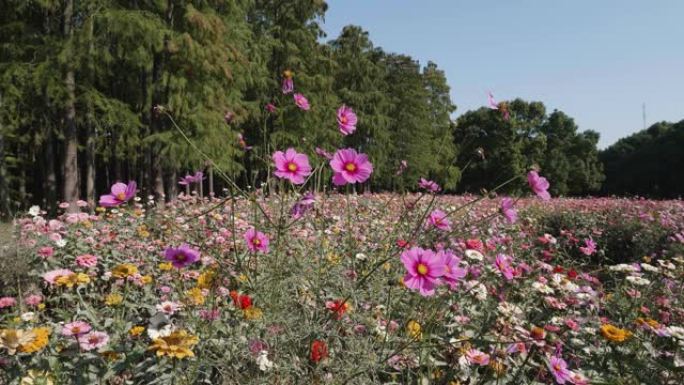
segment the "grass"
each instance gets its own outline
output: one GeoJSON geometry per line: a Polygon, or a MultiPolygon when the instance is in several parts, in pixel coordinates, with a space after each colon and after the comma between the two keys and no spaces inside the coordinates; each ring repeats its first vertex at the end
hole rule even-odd
{"type": "Polygon", "coordinates": [[[0,266],[3,266],[0,270],[0,291],[5,292],[7,291],[6,287],[14,286],[17,281],[17,277],[21,277],[27,269],[27,266],[19,261],[17,257],[17,249],[13,239],[13,225],[10,223],[0,222],[0,266]]]}

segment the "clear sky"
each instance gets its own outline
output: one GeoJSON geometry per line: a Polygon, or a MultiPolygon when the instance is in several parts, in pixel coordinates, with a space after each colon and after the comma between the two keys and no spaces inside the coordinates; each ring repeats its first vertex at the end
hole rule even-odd
{"type": "Polygon", "coordinates": [[[498,101],[517,97],[544,102],[549,111],[558,108],[574,118],[580,130],[592,129],[601,133],[600,148],[610,145],[620,138],[643,128],[642,103],[646,105],[646,125],[664,120],[677,121],[684,119],[684,0],[366,0],[328,0],[329,8],[323,26],[329,40],[336,37],[344,25],[356,24],[368,31],[373,42],[387,51],[409,54],[424,65],[430,59],[445,71],[451,88],[452,99],[458,107],[457,114],[486,104],[486,93],[491,90],[498,101]]]}

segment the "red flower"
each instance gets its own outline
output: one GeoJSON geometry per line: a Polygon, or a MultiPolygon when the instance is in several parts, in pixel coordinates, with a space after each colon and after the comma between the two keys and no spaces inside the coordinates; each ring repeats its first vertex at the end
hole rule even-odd
{"type": "Polygon", "coordinates": [[[250,308],[252,305],[252,300],[250,296],[248,295],[242,295],[237,293],[237,291],[232,291],[231,290],[230,295],[236,307],[238,307],[243,310],[250,308]]]}
{"type": "Polygon", "coordinates": [[[336,300],[332,301],[326,301],[326,308],[331,311],[336,313],[336,317],[338,320],[341,319],[344,314],[349,308],[349,304],[346,302],[342,302],[342,300],[336,300]]]}
{"type": "Polygon", "coordinates": [[[570,269],[567,274],[568,278],[572,280],[576,279],[578,277],[578,273],[573,269],[570,269]]]}
{"type": "Polygon", "coordinates": [[[478,250],[477,251],[483,252],[483,244],[481,240],[477,239],[469,239],[465,241],[466,249],[478,250]]]}
{"type": "Polygon", "coordinates": [[[396,243],[399,248],[408,248],[410,247],[410,243],[407,241],[403,239],[398,239],[396,243]]]}
{"type": "Polygon", "coordinates": [[[311,345],[310,358],[312,362],[317,363],[322,360],[328,357],[328,350],[327,346],[325,342],[321,340],[314,340],[311,345]]]}
{"type": "Polygon", "coordinates": [[[564,272],[564,268],[561,266],[556,266],[553,271],[555,273],[562,273],[564,272]]]}

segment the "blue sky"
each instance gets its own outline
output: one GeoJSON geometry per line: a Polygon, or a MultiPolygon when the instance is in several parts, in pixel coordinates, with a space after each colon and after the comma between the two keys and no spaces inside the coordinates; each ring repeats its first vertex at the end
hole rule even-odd
{"type": "Polygon", "coordinates": [[[498,100],[521,97],[527,100],[542,100],[550,111],[556,108],[575,118],[580,130],[593,129],[601,133],[600,148],[610,145],[620,138],[643,128],[642,103],[646,104],[647,125],[660,121],[678,121],[684,118],[684,0],[421,0],[328,0],[329,7],[323,28],[328,34],[326,41],[335,38],[344,25],[356,24],[368,31],[374,44],[390,52],[407,53],[424,64],[429,60],[436,62],[446,73],[451,89],[452,99],[458,107],[457,114],[486,104],[486,92],[491,90],[498,100]]]}

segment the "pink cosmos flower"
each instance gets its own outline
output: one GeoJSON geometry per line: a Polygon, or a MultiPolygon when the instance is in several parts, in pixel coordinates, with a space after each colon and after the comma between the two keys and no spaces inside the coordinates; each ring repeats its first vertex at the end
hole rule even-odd
{"type": "Polygon", "coordinates": [[[441,210],[437,209],[431,213],[427,219],[427,227],[433,227],[443,231],[451,231],[451,221],[447,218],[447,214],[441,210]]]}
{"type": "Polygon", "coordinates": [[[290,77],[286,77],[282,79],[281,89],[283,94],[288,94],[293,92],[294,90],[294,83],[292,78],[290,77]]]}
{"type": "Polygon", "coordinates": [[[527,177],[528,183],[530,187],[536,195],[545,201],[550,200],[550,195],[547,191],[550,185],[546,178],[540,176],[537,172],[533,170],[528,173],[527,177]]]}
{"type": "Polygon", "coordinates": [[[571,373],[567,368],[567,364],[562,358],[557,356],[554,356],[549,359],[548,365],[549,369],[555,380],[559,384],[565,384],[570,378],[571,373]]]}
{"type": "Polygon", "coordinates": [[[109,339],[108,334],[104,332],[94,331],[87,334],[78,337],[79,345],[82,350],[88,351],[92,350],[97,349],[106,345],[109,339]]]}
{"type": "Polygon", "coordinates": [[[107,207],[114,207],[119,206],[125,203],[131,199],[135,196],[137,190],[137,186],[135,181],[130,181],[127,185],[123,183],[119,182],[112,185],[111,190],[111,194],[101,196],[99,202],[100,206],[107,207]]]}
{"type": "Polygon", "coordinates": [[[180,269],[194,263],[200,259],[200,252],[197,250],[192,248],[187,244],[183,244],[177,248],[172,248],[170,247],[165,250],[165,259],[171,262],[173,266],[180,269]]]}
{"type": "Polygon", "coordinates": [[[568,379],[572,384],[577,385],[589,385],[590,383],[588,379],[582,374],[578,372],[574,371],[570,371],[569,377],[568,379]]]}
{"type": "Polygon", "coordinates": [[[353,149],[348,148],[339,150],[334,154],[333,158],[329,163],[334,172],[332,180],[334,184],[339,186],[349,183],[363,183],[369,178],[373,170],[373,167],[366,154],[358,153],[353,149]]]}
{"type": "Polygon", "coordinates": [[[274,173],[277,177],[288,180],[294,184],[302,184],[306,181],[306,177],[310,175],[312,169],[309,163],[308,157],[304,154],[296,152],[294,148],[288,148],[284,154],[282,151],[276,151],[272,156],[276,170],[274,173]]]}
{"type": "Polygon", "coordinates": [[[58,270],[54,270],[44,273],[42,277],[45,281],[51,285],[54,285],[56,281],[59,277],[66,276],[68,276],[74,274],[72,270],[66,269],[56,269],[58,270]]]}
{"type": "Polygon", "coordinates": [[[303,94],[299,93],[295,93],[293,97],[296,105],[302,110],[307,111],[310,109],[310,105],[308,100],[303,94]]]}
{"type": "Polygon", "coordinates": [[[325,150],[325,149],[318,147],[315,148],[315,153],[320,156],[329,160],[331,160],[333,157],[334,156],[325,150]]]}
{"type": "Polygon", "coordinates": [[[437,257],[442,259],[445,267],[445,273],[441,279],[448,284],[451,289],[454,289],[458,283],[458,281],[462,280],[467,274],[467,270],[459,266],[460,258],[456,257],[451,250],[440,250],[436,255],[437,257]]]}
{"type": "Polygon", "coordinates": [[[299,219],[314,205],[315,201],[315,197],[313,193],[307,192],[296,202],[291,211],[291,216],[295,219],[299,219]]]}
{"type": "Polygon", "coordinates": [[[269,238],[262,232],[258,231],[254,228],[251,228],[245,232],[244,237],[248,247],[249,251],[254,252],[261,251],[259,252],[267,253],[269,250],[269,238]]]}
{"type": "Polygon", "coordinates": [[[508,197],[504,197],[501,202],[501,210],[504,216],[509,223],[515,223],[517,220],[517,211],[514,207],[514,203],[512,199],[508,197]]]}
{"type": "Polygon", "coordinates": [[[401,160],[400,163],[399,167],[396,173],[394,174],[397,176],[401,175],[407,170],[408,166],[408,162],[405,160],[401,160]]]}
{"type": "Polygon", "coordinates": [[[16,306],[16,299],[12,297],[4,297],[0,298],[0,309],[14,306],[15,304],[16,306]]]}
{"type": "Polygon", "coordinates": [[[478,365],[483,366],[487,366],[490,360],[490,356],[482,351],[475,349],[469,349],[465,355],[469,363],[478,365]]]}
{"type": "Polygon", "coordinates": [[[276,112],[277,111],[277,107],[272,103],[267,103],[265,107],[266,111],[267,111],[272,114],[276,112]]]}
{"type": "Polygon", "coordinates": [[[511,258],[506,255],[502,254],[497,254],[495,261],[495,266],[502,274],[506,280],[512,280],[515,275],[515,269],[511,265],[511,258]]]}
{"type": "Polygon", "coordinates": [[[94,267],[96,266],[98,261],[98,257],[90,254],[84,254],[77,257],[76,257],[75,261],[78,266],[87,268],[94,267]]]}
{"type": "Polygon", "coordinates": [[[579,247],[580,251],[585,255],[589,256],[595,253],[596,251],[597,244],[590,238],[584,240],[585,244],[585,246],[583,247],[579,247]]]}
{"type": "Polygon", "coordinates": [[[75,322],[68,323],[63,326],[61,331],[61,335],[69,337],[73,336],[77,337],[84,334],[89,332],[91,330],[91,326],[87,322],[81,321],[73,321],[75,322]]]}
{"type": "Polygon", "coordinates": [[[352,108],[342,105],[337,111],[337,117],[338,127],[341,133],[346,136],[352,134],[356,130],[357,118],[356,114],[353,112],[352,108]]]}
{"type": "Polygon", "coordinates": [[[436,182],[422,178],[421,178],[419,182],[419,187],[429,192],[435,193],[441,190],[440,186],[436,183],[436,182]]]}
{"type": "Polygon", "coordinates": [[[418,290],[422,296],[431,296],[435,293],[434,289],[439,282],[439,280],[446,272],[445,259],[436,256],[434,252],[430,250],[426,250],[416,247],[403,251],[401,257],[402,262],[408,273],[404,277],[404,283],[407,288],[414,290],[418,290]]]}

